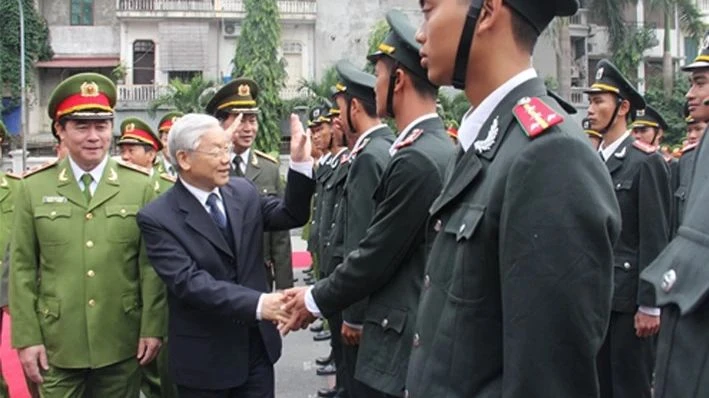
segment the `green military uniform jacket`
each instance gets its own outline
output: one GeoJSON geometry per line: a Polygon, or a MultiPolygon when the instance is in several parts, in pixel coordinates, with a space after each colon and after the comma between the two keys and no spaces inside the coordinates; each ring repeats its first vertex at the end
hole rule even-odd
{"type": "MultiPolygon", "coordinates": [[[[608,171],[587,141],[578,124],[549,96],[542,79],[533,78],[512,89],[486,117],[475,140],[465,152],[461,149],[447,169],[442,191],[430,208],[429,231],[430,248],[423,281],[406,384],[410,397],[460,397],[473,398],[504,397],[597,397],[599,393],[595,359],[604,338],[610,315],[613,245],[620,233],[620,214],[608,171]],[[529,105],[534,123],[523,125],[512,111],[536,98],[558,116],[545,115],[540,107],[529,105]]],[[[462,142],[468,131],[464,120],[459,133],[462,142]]]]}
{"type": "MultiPolygon", "coordinates": [[[[389,150],[396,137],[387,125],[383,125],[373,131],[360,142],[359,147],[355,146],[350,155],[351,162],[345,186],[344,203],[345,218],[343,252],[345,258],[352,251],[358,249],[360,240],[365,237],[367,228],[374,215],[375,205],[374,195],[382,175],[391,158],[389,150]]],[[[366,306],[366,298],[343,311],[343,322],[353,325],[362,325],[364,321],[364,314],[366,306]]]]}
{"type": "Polygon", "coordinates": [[[658,306],[662,306],[662,319],[657,351],[654,398],[699,398],[709,396],[709,316],[709,268],[706,263],[709,258],[709,212],[707,206],[709,195],[709,141],[705,135],[695,153],[691,182],[688,187],[685,212],[676,236],[642,274],[641,278],[652,285],[656,294],[658,306]]]}
{"type": "Polygon", "coordinates": [[[318,234],[318,250],[317,254],[320,262],[320,273],[323,278],[330,274],[332,265],[332,243],[333,229],[337,226],[336,215],[340,206],[340,201],[344,192],[344,184],[347,175],[346,171],[349,166],[345,165],[349,152],[347,148],[343,148],[339,153],[335,153],[329,161],[327,165],[332,171],[328,173],[323,182],[320,204],[318,234]]]}
{"type": "Polygon", "coordinates": [[[622,228],[620,238],[614,250],[614,280],[613,311],[635,314],[639,306],[655,307],[655,299],[652,285],[640,281],[640,274],[657,256],[668,243],[670,231],[669,227],[671,203],[669,169],[663,157],[655,151],[641,149],[642,144],[636,143],[632,136],[628,136],[612,156],[605,161],[611,175],[622,216],[622,228]]]}
{"type": "Polygon", "coordinates": [[[453,153],[453,146],[439,117],[422,120],[413,126],[385,169],[374,195],[377,210],[357,250],[350,252],[342,263],[330,276],[314,285],[313,295],[318,306],[325,316],[347,307],[362,298],[369,296],[365,317],[364,328],[356,365],[356,378],[377,390],[395,396],[403,396],[408,363],[411,347],[426,256],[426,235],[433,233],[431,226],[427,226],[428,210],[440,191],[446,167],[453,153]]]}
{"type": "Polygon", "coordinates": [[[165,287],[149,263],[135,218],[138,211],[155,196],[155,190],[147,175],[135,168],[109,158],[95,192],[88,206],[77,183],[67,158],[26,175],[17,195],[15,225],[11,252],[12,264],[10,275],[10,307],[12,315],[12,345],[16,348],[45,344],[50,365],[65,368],[98,368],[119,362],[136,355],[139,337],[164,337],[166,330],[166,310],[165,287]]]}
{"type": "MultiPolygon", "coordinates": [[[[291,254],[290,230],[274,231],[264,233],[263,241],[264,259],[269,279],[269,288],[273,288],[272,277],[277,289],[286,289],[293,286],[293,272],[291,254]]],[[[284,193],[284,185],[281,177],[277,160],[261,152],[251,149],[249,161],[246,165],[245,177],[252,181],[257,187],[261,195],[283,197],[284,193]]]]}
{"type": "Polygon", "coordinates": [[[155,191],[156,197],[164,193],[172,187],[176,181],[176,177],[173,177],[166,173],[157,174],[154,170],[150,177],[150,181],[155,191]]]}
{"type": "Polygon", "coordinates": [[[13,222],[15,204],[13,195],[20,183],[20,177],[14,174],[7,174],[0,171],[0,268],[0,308],[4,307],[8,305],[7,293],[8,282],[9,266],[6,262],[6,251],[9,250],[9,246],[13,222]]]}

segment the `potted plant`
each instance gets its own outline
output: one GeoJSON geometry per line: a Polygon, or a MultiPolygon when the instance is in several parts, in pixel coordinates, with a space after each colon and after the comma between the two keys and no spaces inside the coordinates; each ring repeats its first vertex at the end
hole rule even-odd
{"type": "Polygon", "coordinates": [[[122,61],[111,71],[111,75],[117,84],[123,84],[124,82],[125,77],[127,74],[127,67],[122,61]]]}

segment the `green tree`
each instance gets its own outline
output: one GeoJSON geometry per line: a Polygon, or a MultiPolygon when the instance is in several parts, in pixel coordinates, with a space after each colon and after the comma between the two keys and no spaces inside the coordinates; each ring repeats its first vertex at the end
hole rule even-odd
{"type": "Polygon", "coordinates": [[[457,91],[447,90],[449,91],[439,90],[438,101],[440,107],[438,113],[443,120],[446,127],[451,127],[458,128],[461,120],[470,107],[469,102],[464,92],[456,90],[457,91]]]}
{"type": "Polygon", "coordinates": [[[152,118],[154,117],[158,108],[163,107],[168,107],[186,113],[202,113],[207,103],[216,91],[216,82],[206,80],[199,76],[195,76],[189,82],[184,82],[179,79],[173,79],[169,84],[167,88],[167,92],[161,95],[149,104],[148,112],[152,118]]]}
{"type": "Polygon", "coordinates": [[[668,123],[669,129],[665,132],[664,143],[671,146],[680,145],[685,136],[686,126],[683,113],[685,99],[685,95],[689,89],[689,84],[686,75],[678,74],[673,75],[673,91],[667,96],[662,85],[662,77],[657,77],[651,78],[647,85],[648,89],[645,96],[647,103],[657,110],[668,123]]]}
{"type": "MultiPolygon", "coordinates": [[[[368,39],[368,55],[378,51],[379,45],[383,42],[387,35],[389,31],[389,26],[386,20],[380,20],[375,23],[370,31],[368,39]]],[[[369,62],[367,62],[365,66],[365,71],[372,74],[374,73],[374,65],[369,62]]]]}
{"type": "MultiPolygon", "coordinates": [[[[2,24],[0,24],[0,89],[1,97],[9,98],[11,106],[18,105],[21,95],[20,67],[20,32],[19,11],[17,1],[10,1],[2,0],[0,4],[0,15],[2,15],[2,24]]],[[[34,0],[22,0],[25,23],[25,58],[27,86],[31,88],[33,84],[31,71],[36,61],[51,59],[53,55],[48,38],[48,28],[45,20],[41,17],[36,9],[34,0]]]]}
{"type": "Polygon", "coordinates": [[[658,9],[663,13],[665,26],[663,40],[663,88],[667,100],[673,91],[673,85],[675,78],[674,62],[671,53],[671,39],[669,26],[672,26],[676,16],[680,23],[680,28],[684,34],[698,41],[704,33],[706,26],[702,20],[702,14],[697,8],[694,0],[650,0],[652,9],[658,9]]]}
{"type": "Polygon", "coordinates": [[[254,79],[260,88],[259,99],[260,112],[259,116],[260,130],[256,140],[256,147],[266,152],[270,152],[279,150],[281,139],[280,121],[279,117],[282,112],[283,103],[280,97],[280,91],[285,85],[285,62],[280,55],[281,31],[277,0],[245,0],[246,16],[243,23],[242,34],[238,43],[233,61],[234,66],[232,77],[248,77],[254,79]]]}

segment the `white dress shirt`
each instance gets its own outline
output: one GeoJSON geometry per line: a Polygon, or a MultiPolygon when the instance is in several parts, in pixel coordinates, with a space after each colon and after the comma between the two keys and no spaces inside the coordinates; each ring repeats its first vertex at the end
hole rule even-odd
{"type": "Polygon", "coordinates": [[[396,147],[399,143],[401,143],[416,125],[424,121],[438,117],[438,113],[430,113],[419,117],[406,126],[398,136],[392,145],[389,150],[390,155],[394,156],[398,150],[396,147]]]}
{"type": "Polygon", "coordinates": [[[482,101],[477,108],[471,108],[464,116],[459,129],[458,139],[463,149],[466,153],[476,140],[482,127],[495,109],[506,96],[516,88],[522,84],[532,79],[537,77],[537,73],[532,67],[517,74],[495,90],[482,101]]]}
{"type": "Polygon", "coordinates": [[[73,160],[69,155],[69,163],[75,178],[81,191],[83,192],[85,187],[81,179],[82,176],[87,173],[90,174],[93,179],[90,185],[89,189],[92,196],[94,195],[100,180],[103,175],[106,166],[108,161],[108,156],[105,156],[103,160],[93,169],[89,171],[86,171],[80,168],[73,160]]]}
{"type": "Polygon", "coordinates": [[[617,150],[622,143],[627,139],[630,134],[630,131],[626,131],[622,136],[606,147],[605,141],[602,141],[599,147],[599,152],[602,156],[606,162],[617,150]]]}

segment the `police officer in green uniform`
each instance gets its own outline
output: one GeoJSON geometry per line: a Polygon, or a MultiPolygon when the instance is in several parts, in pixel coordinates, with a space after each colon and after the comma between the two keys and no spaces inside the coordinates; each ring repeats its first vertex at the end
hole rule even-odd
{"type": "Polygon", "coordinates": [[[148,261],[135,219],[138,210],[152,199],[155,193],[148,176],[143,170],[109,157],[116,92],[114,84],[104,76],[92,73],[81,73],[66,79],[57,86],[50,97],[48,110],[58,134],[67,147],[70,156],[27,173],[16,195],[15,219],[11,249],[10,288],[10,308],[12,315],[12,346],[16,348],[27,376],[38,385],[42,397],[136,397],[139,393],[141,377],[140,367],[148,364],[157,356],[166,328],[165,288],[148,261]]]}
{"type": "MultiPolygon", "coordinates": [[[[160,138],[154,132],[147,123],[137,117],[129,117],[122,122],[120,127],[121,135],[117,143],[120,149],[121,157],[123,161],[143,168],[151,174],[151,183],[157,196],[170,189],[176,180],[167,173],[158,174],[155,161],[158,153],[164,148],[160,138]]],[[[176,387],[169,376],[167,354],[167,342],[165,341],[156,360],[141,368],[143,373],[141,390],[147,398],[168,398],[177,396],[176,387]]]]}
{"type": "Polygon", "coordinates": [[[162,142],[149,125],[139,118],[133,117],[129,117],[122,122],[120,127],[121,135],[117,143],[119,147],[122,160],[126,162],[143,168],[150,174],[154,189],[158,195],[168,190],[174,183],[177,180],[166,172],[158,173],[161,164],[154,162],[163,148],[162,142]]]}
{"type": "MultiPolygon", "coordinates": [[[[669,244],[641,275],[643,280],[652,284],[657,298],[657,304],[662,307],[662,324],[658,342],[654,389],[654,398],[697,398],[709,396],[709,343],[706,338],[709,333],[709,303],[706,298],[709,287],[709,268],[706,263],[709,256],[709,245],[706,238],[709,234],[709,213],[706,208],[709,201],[709,186],[706,182],[709,178],[709,142],[705,134],[695,149],[693,172],[687,191],[684,214],[680,221],[680,226],[674,239],[669,244]]],[[[709,121],[709,43],[705,41],[704,48],[694,62],[682,68],[691,74],[691,85],[687,96],[689,115],[695,120],[703,122],[709,121]]]]}
{"type": "Polygon", "coordinates": [[[167,145],[168,141],[169,132],[172,126],[179,118],[183,116],[183,113],[178,111],[172,111],[164,115],[160,120],[158,124],[158,132],[161,144],[162,144],[162,149],[157,156],[153,167],[158,174],[166,173],[174,178],[177,174],[174,168],[169,161],[169,154],[167,145]]]}
{"type": "Polygon", "coordinates": [[[612,287],[612,248],[620,230],[619,211],[607,170],[588,143],[580,127],[548,93],[544,83],[531,66],[531,56],[538,37],[555,16],[570,16],[578,11],[577,0],[539,1],[515,0],[421,0],[424,20],[416,39],[422,44],[422,62],[432,83],[462,88],[472,107],[462,120],[458,135],[460,146],[446,173],[441,192],[430,208],[429,235],[430,247],[413,334],[405,397],[597,397],[598,391],[595,361],[609,318],[612,287]]]}
{"type": "Polygon", "coordinates": [[[428,80],[426,69],[421,66],[419,52],[420,46],[415,39],[416,30],[400,11],[390,11],[386,16],[391,30],[375,52],[367,58],[375,64],[376,82],[375,89],[378,115],[393,117],[400,132],[395,142],[388,150],[390,160],[383,173],[374,194],[376,204],[374,215],[357,247],[346,255],[344,260],[327,279],[318,282],[303,299],[306,303],[314,301],[318,311],[328,315],[369,296],[364,326],[354,377],[370,389],[367,394],[349,393],[356,397],[403,397],[405,382],[426,258],[426,235],[434,233],[433,225],[427,224],[428,210],[442,187],[444,174],[454,149],[442,121],[436,113],[437,86],[428,80]]]}
{"type": "Polygon", "coordinates": [[[598,152],[604,160],[612,178],[621,212],[622,226],[620,238],[615,247],[613,264],[614,286],[610,324],[598,360],[598,366],[601,397],[616,398],[650,398],[655,349],[653,336],[660,330],[660,309],[655,307],[655,296],[650,284],[640,281],[640,274],[657,256],[668,243],[671,203],[669,170],[657,147],[634,138],[627,128],[626,118],[636,111],[638,126],[647,126],[651,123],[658,123],[650,116],[644,116],[645,100],[607,59],[598,62],[595,81],[587,91],[590,104],[588,114],[593,126],[599,129],[604,136],[598,152]]]}
{"type": "MultiPolygon", "coordinates": [[[[12,173],[6,173],[0,170],[0,275],[0,330],[2,330],[2,323],[4,316],[7,311],[8,302],[7,295],[9,265],[7,262],[7,252],[9,245],[13,222],[14,208],[13,192],[19,184],[20,176],[12,173]]],[[[0,364],[0,397],[5,398],[9,397],[7,385],[2,374],[2,364],[0,364]]],[[[6,136],[7,131],[2,121],[0,121],[0,143],[2,143],[2,138],[6,136]]]]}
{"type": "MultiPolygon", "coordinates": [[[[257,101],[259,89],[253,80],[245,78],[237,78],[222,87],[207,104],[206,113],[215,116],[225,130],[237,122],[237,125],[232,136],[234,151],[231,162],[233,175],[247,178],[255,183],[262,195],[284,197],[284,184],[279,171],[279,163],[277,159],[253,148],[259,127],[257,101]]],[[[293,286],[293,273],[291,253],[290,231],[275,231],[264,233],[264,265],[267,269],[267,283],[270,289],[285,289],[293,286]]]]}

